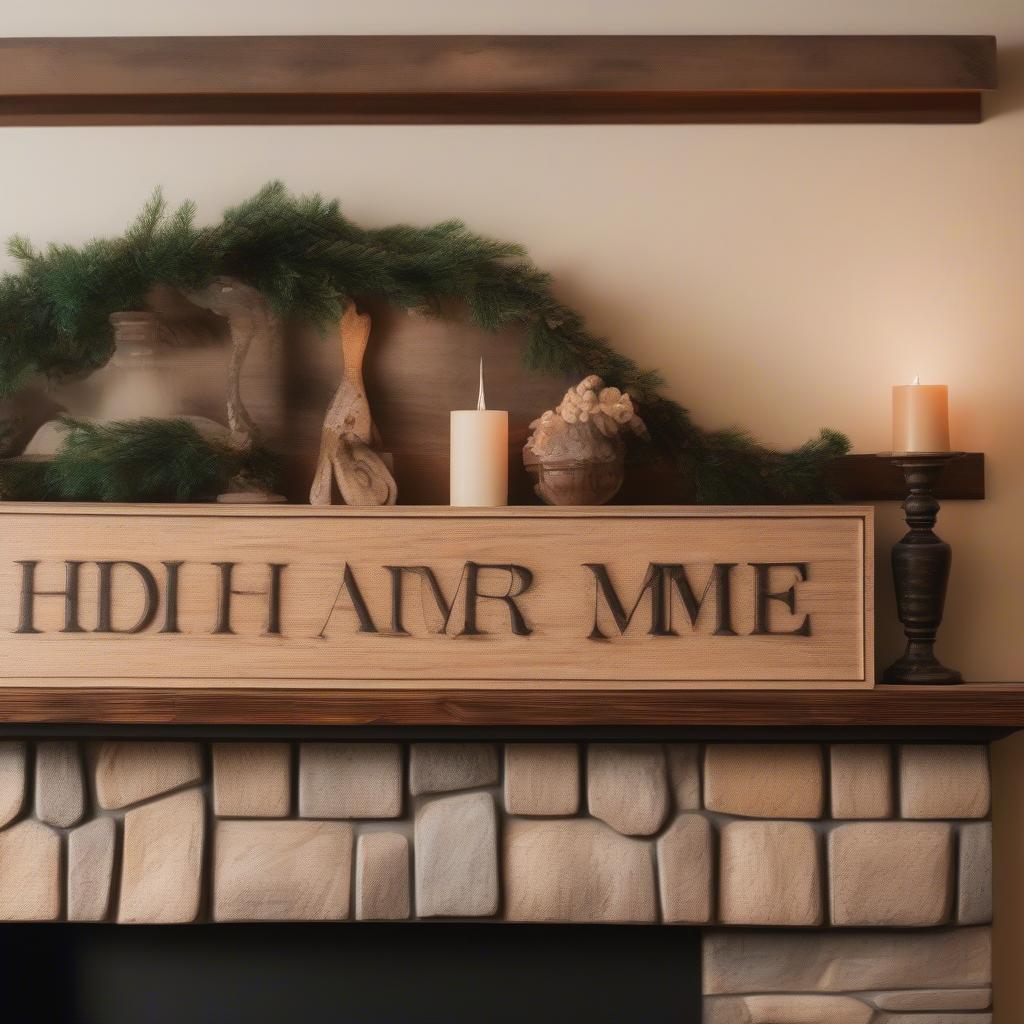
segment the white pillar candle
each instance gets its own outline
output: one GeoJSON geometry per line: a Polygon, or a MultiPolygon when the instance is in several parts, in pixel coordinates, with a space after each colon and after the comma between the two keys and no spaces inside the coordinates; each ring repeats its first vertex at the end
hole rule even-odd
{"type": "Polygon", "coordinates": [[[946,385],[922,385],[916,377],[913,384],[893,387],[893,451],[902,453],[919,452],[946,452],[950,450],[948,415],[948,389],[946,385]]]}
{"type": "Polygon", "coordinates": [[[475,507],[491,507],[508,505],[508,411],[488,410],[485,403],[483,377],[483,363],[481,359],[477,410],[453,410],[450,415],[450,502],[452,506],[475,507]]]}

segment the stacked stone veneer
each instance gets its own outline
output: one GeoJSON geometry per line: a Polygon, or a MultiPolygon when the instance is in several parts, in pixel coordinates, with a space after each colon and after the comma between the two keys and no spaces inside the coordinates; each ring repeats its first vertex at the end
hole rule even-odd
{"type": "Polygon", "coordinates": [[[7,740],[0,747],[0,919],[149,922],[491,918],[511,921],[671,923],[705,926],[706,1017],[712,1024],[888,1021],[892,1024],[979,1023],[988,1019],[991,837],[987,748],[979,745],[797,744],[258,742],[7,740]],[[803,931],[750,931],[752,926],[803,931]]]}

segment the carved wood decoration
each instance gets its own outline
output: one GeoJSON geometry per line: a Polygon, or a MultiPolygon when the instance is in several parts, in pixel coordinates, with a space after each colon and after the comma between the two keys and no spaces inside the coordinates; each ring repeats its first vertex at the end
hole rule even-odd
{"type": "Polygon", "coordinates": [[[335,484],[345,504],[355,506],[395,505],[397,488],[394,478],[377,450],[381,447],[381,439],[373,420],[363,380],[363,363],[371,328],[371,317],[359,313],[354,303],[349,303],[339,324],[343,365],[342,381],[324,419],[320,452],[310,496],[311,505],[328,505],[333,503],[335,484]]]}
{"type": "Polygon", "coordinates": [[[860,688],[872,685],[872,510],[830,507],[723,509],[679,508],[444,510],[422,508],[354,509],[22,505],[0,504],[4,548],[0,566],[0,663],[4,686],[151,686],[304,688],[411,691],[435,685],[482,692],[528,687],[538,691],[665,690],[698,687],[860,688]]]}
{"type": "Polygon", "coordinates": [[[594,36],[336,36],[29,38],[0,40],[0,125],[175,124],[877,122],[979,122],[982,92],[996,87],[995,39],[987,36],[594,36]]]}
{"type": "Polygon", "coordinates": [[[239,280],[222,276],[200,292],[192,293],[189,297],[193,304],[227,318],[231,342],[231,352],[227,378],[227,416],[229,428],[236,443],[248,448],[259,438],[260,432],[249,413],[241,394],[242,371],[251,348],[257,344],[262,351],[271,350],[270,338],[280,332],[280,323],[259,291],[239,280]]]}

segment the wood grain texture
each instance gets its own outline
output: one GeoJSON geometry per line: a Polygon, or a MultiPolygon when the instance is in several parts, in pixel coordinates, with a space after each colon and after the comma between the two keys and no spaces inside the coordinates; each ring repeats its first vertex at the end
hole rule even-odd
{"type": "Polygon", "coordinates": [[[163,725],[556,726],[832,727],[849,728],[889,727],[1024,728],[1024,683],[934,687],[878,686],[870,690],[814,691],[746,690],[641,691],[620,689],[586,693],[513,690],[491,693],[438,688],[414,690],[310,690],[131,688],[91,687],[87,689],[23,687],[0,688],[0,723],[40,723],[163,725]]]}
{"type": "Polygon", "coordinates": [[[504,508],[500,509],[65,505],[2,503],[0,521],[5,539],[0,574],[0,684],[225,687],[416,687],[578,689],[624,686],[868,686],[872,685],[872,513],[860,507],[639,508],[504,508]],[[655,566],[677,566],[671,578],[655,566]],[[389,566],[414,567],[397,575],[389,566]]]}
{"type": "MultiPolygon", "coordinates": [[[[907,493],[902,471],[889,461],[874,454],[852,454],[836,459],[830,468],[831,483],[840,500],[850,502],[904,501],[907,493]]],[[[684,503],[689,500],[684,480],[665,467],[629,465],[627,469],[625,483],[614,502],[629,505],[644,505],[651,502],[673,502],[684,503]]],[[[935,493],[939,501],[958,500],[983,500],[986,496],[985,457],[983,453],[966,453],[963,457],[949,463],[939,480],[935,493]]]]}
{"type": "Polygon", "coordinates": [[[225,37],[24,38],[0,40],[0,124],[481,123],[885,122],[978,121],[981,116],[980,93],[995,87],[995,39],[987,36],[241,36],[225,37]]]}

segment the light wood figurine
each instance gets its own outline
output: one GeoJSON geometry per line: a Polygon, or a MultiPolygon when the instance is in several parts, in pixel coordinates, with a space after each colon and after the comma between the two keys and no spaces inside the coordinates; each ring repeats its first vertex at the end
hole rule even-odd
{"type": "Polygon", "coordinates": [[[332,505],[336,486],[344,504],[356,506],[394,505],[397,497],[397,487],[394,478],[378,451],[381,444],[379,435],[373,422],[362,376],[362,365],[370,334],[371,320],[368,315],[359,313],[354,303],[349,303],[339,324],[339,330],[344,367],[342,380],[324,419],[320,451],[316,473],[310,492],[310,503],[314,505],[332,505]]]}

